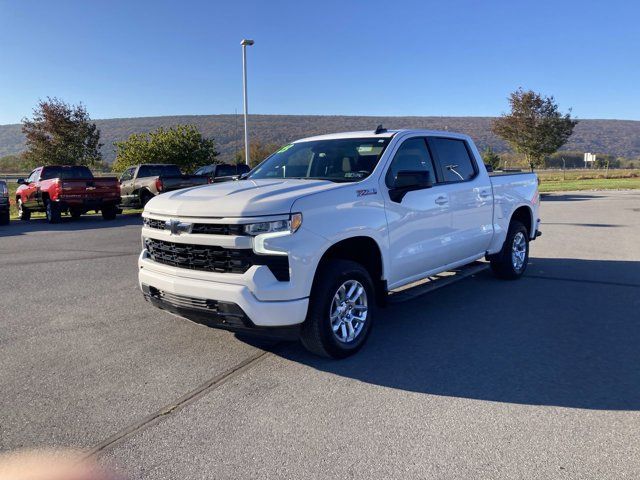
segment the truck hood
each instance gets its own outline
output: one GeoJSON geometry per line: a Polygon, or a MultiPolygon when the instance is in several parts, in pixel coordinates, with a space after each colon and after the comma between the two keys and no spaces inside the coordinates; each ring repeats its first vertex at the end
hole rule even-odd
{"type": "Polygon", "coordinates": [[[183,217],[247,217],[284,214],[290,213],[294,201],[307,195],[343,187],[346,185],[322,180],[274,179],[264,180],[246,180],[227,182],[183,189],[159,195],[152,199],[145,207],[145,213],[183,217]]]}

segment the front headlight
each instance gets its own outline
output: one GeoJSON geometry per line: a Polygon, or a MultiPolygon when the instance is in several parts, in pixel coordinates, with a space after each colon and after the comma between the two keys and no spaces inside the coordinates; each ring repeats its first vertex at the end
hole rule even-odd
{"type": "Polygon", "coordinates": [[[296,213],[291,215],[290,220],[281,220],[266,222],[262,222],[244,225],[244,232],[249,235],[255,236],[265,234],[282,232],[291,233],[295,233],[302,224],[302,213],[296,213]]]}

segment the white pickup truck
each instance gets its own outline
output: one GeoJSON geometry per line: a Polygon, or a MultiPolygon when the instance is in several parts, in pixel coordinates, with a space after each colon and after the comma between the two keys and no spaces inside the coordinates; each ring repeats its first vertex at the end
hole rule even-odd
{"type": "Polygon", "coordinates": [[[389,291],[432,275],[487,257],[494,272],[501,278],[514,279],[522,276],[528,263],[529,241],[539,236],[539,185],[534,173],[490,176],[469,136],[447,132],[416,130],[387,131],[380,127],[374,132],[352,132],[307,138],[284,146],[240,180],[170,192],[153,198],[144,208],[142,233],[143,249],[138,261],[140,286],[146,299],[158,307],[206,325],[240,331],[268,332],[277,329],[294,330],[309,351],[338,359],[355,353],[368,338],[378,307],[383,306],[389,291]]]}

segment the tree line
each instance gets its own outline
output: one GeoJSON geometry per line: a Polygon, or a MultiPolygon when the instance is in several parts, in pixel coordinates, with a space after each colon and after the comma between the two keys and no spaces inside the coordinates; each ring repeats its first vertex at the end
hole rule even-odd
{"type": "MultiPolygon", "coordinates": [[[[84,105],[70,105],[57,98],[48,98],[38,102],[31,118],[23,118],[22,131],[26,138],[26,151],[21,155],[0,159],[0,170],[4,163],[13,163],[22,170],[38,165],[53,164],[85,165],[99,169],[108,169],[101,154],[100,131],[92,121],[84,105]]],[[[578,122],[569,112],[562,113],[553,97],[547,97],[530,90],[518,89],[509,96],[510,111],[493,121],[492,131],[507,142],[513,151],[532,169],[542,166],[567,142],[578,122]]],[[[114,172],[120,172],[132,165],[140,163],[173,163],[178,165],[186,172],[191,172],[204,165],[218,162],[218,153],[214,139],[203,136],[196,126],[187,124],[161,128],[148,133],[134,133],[125,140],[115,142],[116,159],[110,167],[114,172]]],[[[278,145],[270,143],[251,142],[250,155],[253,166],[276,150],[278,145]]],[[[497,169],[502,165],[502,157],[489,148],[483,152],[484,161],[497,169]]],[[[244,162],[244,151],[237,151],[234,162],[244,162]]]]}

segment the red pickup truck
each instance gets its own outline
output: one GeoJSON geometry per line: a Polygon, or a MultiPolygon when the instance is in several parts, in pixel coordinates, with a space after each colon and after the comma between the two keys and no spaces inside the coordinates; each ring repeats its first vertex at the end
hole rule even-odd
{"type": "Polygon", "coordinates": [[[27,179],[18,179],[19,186],[16,192],[16,202],[21,220],[30,220],[31,212],[38,211],[45,211],[47,220],[52,224],[60,221],[62,213],[68,212],[72,218],[76,218],[91,210],[101,211],[102,215],[105,220],[115,219],[121,199],[118,179],[114,177],[101,177],[95,178],[87,166],[43,166],[33,170],[27,179]]]}

